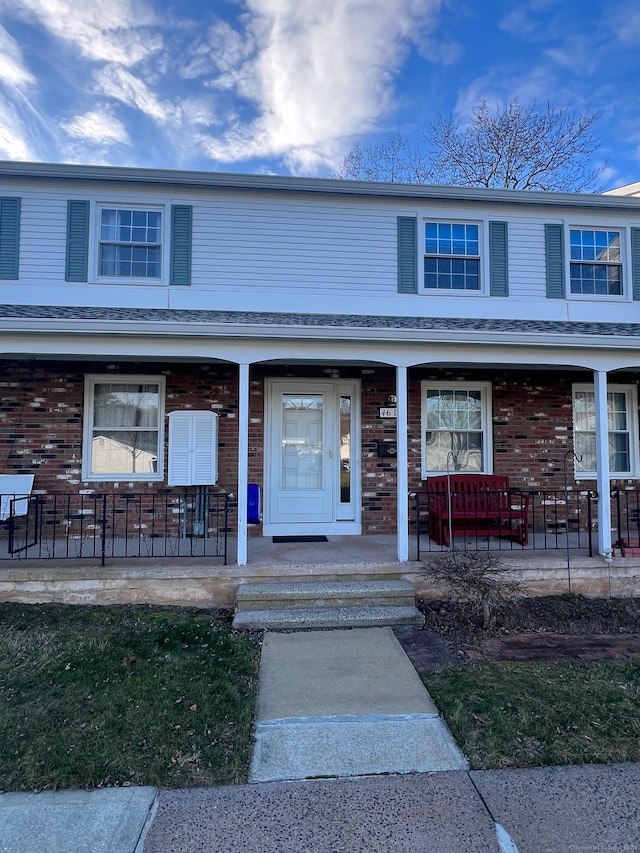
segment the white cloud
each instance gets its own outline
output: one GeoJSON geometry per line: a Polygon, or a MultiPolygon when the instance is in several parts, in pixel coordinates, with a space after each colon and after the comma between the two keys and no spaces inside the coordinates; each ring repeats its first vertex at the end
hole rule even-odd
{"type": "Polygon", "coordinates": [[[286,156],[294,168],[317,169],[335,158],[340,144],[375,127],[377,120],[391,105],[394,75],[399,71],[410,47],[429,29],[441,0],[396,0],[392,2],[345,2],[341,0],[247,0],[248,15],[244,16],[245,33],[241,35],[227,27],[218,27],[210,34],[220,74],[209,85],[231,90],[253,101],[259,116],[250,124],[233,126],[223,138],[199,137],[205,151],[213,159],[230,162],[261,156],[286,156]]]}
{"type": "Polygon", "coordinates": [[[78,115],[62,128],[71,137],[99,144],[108,144],[117,143],[130,145],[131,141],[124,126],[113,114],[108,108],[103,107],[88,112],[82,115],[78,115]]]}
{"type": "Polygon", "coordinates": [[[22,52],[18,44],[2,26],[0,26],[0,79],[5,85],[22,86],[34,83],[35,79],[25,66],[22,55],[22,52]]]}
{"type": "Polygon", "coordinates": [[[156,16],[144,0],[62,0],[2,0],[2,11],[31,22],[35,20],[55,36],[76,46],[84,57],[92,60],[115,62],[127,66],[133,65],[161,48],[163,42],[157,33],[141,32],[141,28],[150,27],[157,23],[156,16]]]}
{"type": "Polygon", "coordinates": [[[94,76],[97,88],[101,94],[119,101],[142,112],[160,124],[167,124],[175,115],[176,110],[170,103],[160,100],[149,88],[145,82],[118,65],[110,64],[96,72],[94,76]]]}
{"type": "Polygon", "coordinates": [[[11,103],[0,95],[0,157],[12,160],[20,160],[27,161],[39,159],[35,153],[29,141],[30,134],[25,122],[24,117],[14,103],[11,103]]]}

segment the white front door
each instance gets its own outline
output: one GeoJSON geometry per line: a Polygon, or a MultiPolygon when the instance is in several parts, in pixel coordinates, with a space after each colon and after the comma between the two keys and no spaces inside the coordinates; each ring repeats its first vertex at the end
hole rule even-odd
{"type": "Polygon", "coordinates": [[[359,480],[359,451],[355,446],[359,432],[359,385],[354,381],[296,380],[266,380],[265,477],[265,498],[263,531],[265,535],[329,533],[360,533],[359,494],[356,484],[359,480]]]}

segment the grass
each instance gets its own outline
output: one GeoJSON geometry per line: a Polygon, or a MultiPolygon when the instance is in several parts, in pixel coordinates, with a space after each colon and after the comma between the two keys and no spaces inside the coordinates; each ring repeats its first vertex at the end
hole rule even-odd
{"type": "Polygon", "coordinates": [[[473,769],[483,769],[588,763],[640,762],[640,660],[579,663],[480,663],[421,673],[423,680],[473,769]]]}
{"type": "Polygon", "coordinates": [[[2,603],[0,607],[0,790],[21,790],[134,785],[177,786],[238,783],[246,780],[258,663],[258,644],[248,635],[232,631],[229,625],[207,612],[143,607],[30,606],[2,603]]]}

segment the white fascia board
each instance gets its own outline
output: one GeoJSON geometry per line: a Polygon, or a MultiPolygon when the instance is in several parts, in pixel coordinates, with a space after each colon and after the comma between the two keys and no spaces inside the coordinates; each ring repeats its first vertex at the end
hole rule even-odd
{"type": "Polygon", "coordinates": [[[580,335],[536,332],[526,333],[514,331],[500,332],[494,330],[414,329],[375,327],[271,325],[247,325],[164,322],[110,321],[107,329],[102,321],[89,322],[80,320],[10,318],[0,320],[0,334],[5,333],[24,335],[39,334],[71,334],[115,337],[124,336],[196,338],[211,340],[220,339],[283,340],[290,341],[292,336],[311,340],[360,341],[399,343],[415,343],[488,344],[492,346],[527,346],[569,349],[607,349],[640,350],[640,339],[632,336],[617,336],[586,334],[580,335]]]}

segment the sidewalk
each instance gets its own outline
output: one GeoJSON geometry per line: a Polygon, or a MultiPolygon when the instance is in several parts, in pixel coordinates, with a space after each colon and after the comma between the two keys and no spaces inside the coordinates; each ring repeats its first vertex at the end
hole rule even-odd
{"type": "Polygon", "coordinates": [[[248,785],[160,791],[148,788],[112,789],[98,791],[0,795],[0,852],[5,853],[640,853],[640,810],[637,805],[640,765],[591,765],[500,771],[464,771],[248,785]]]}

